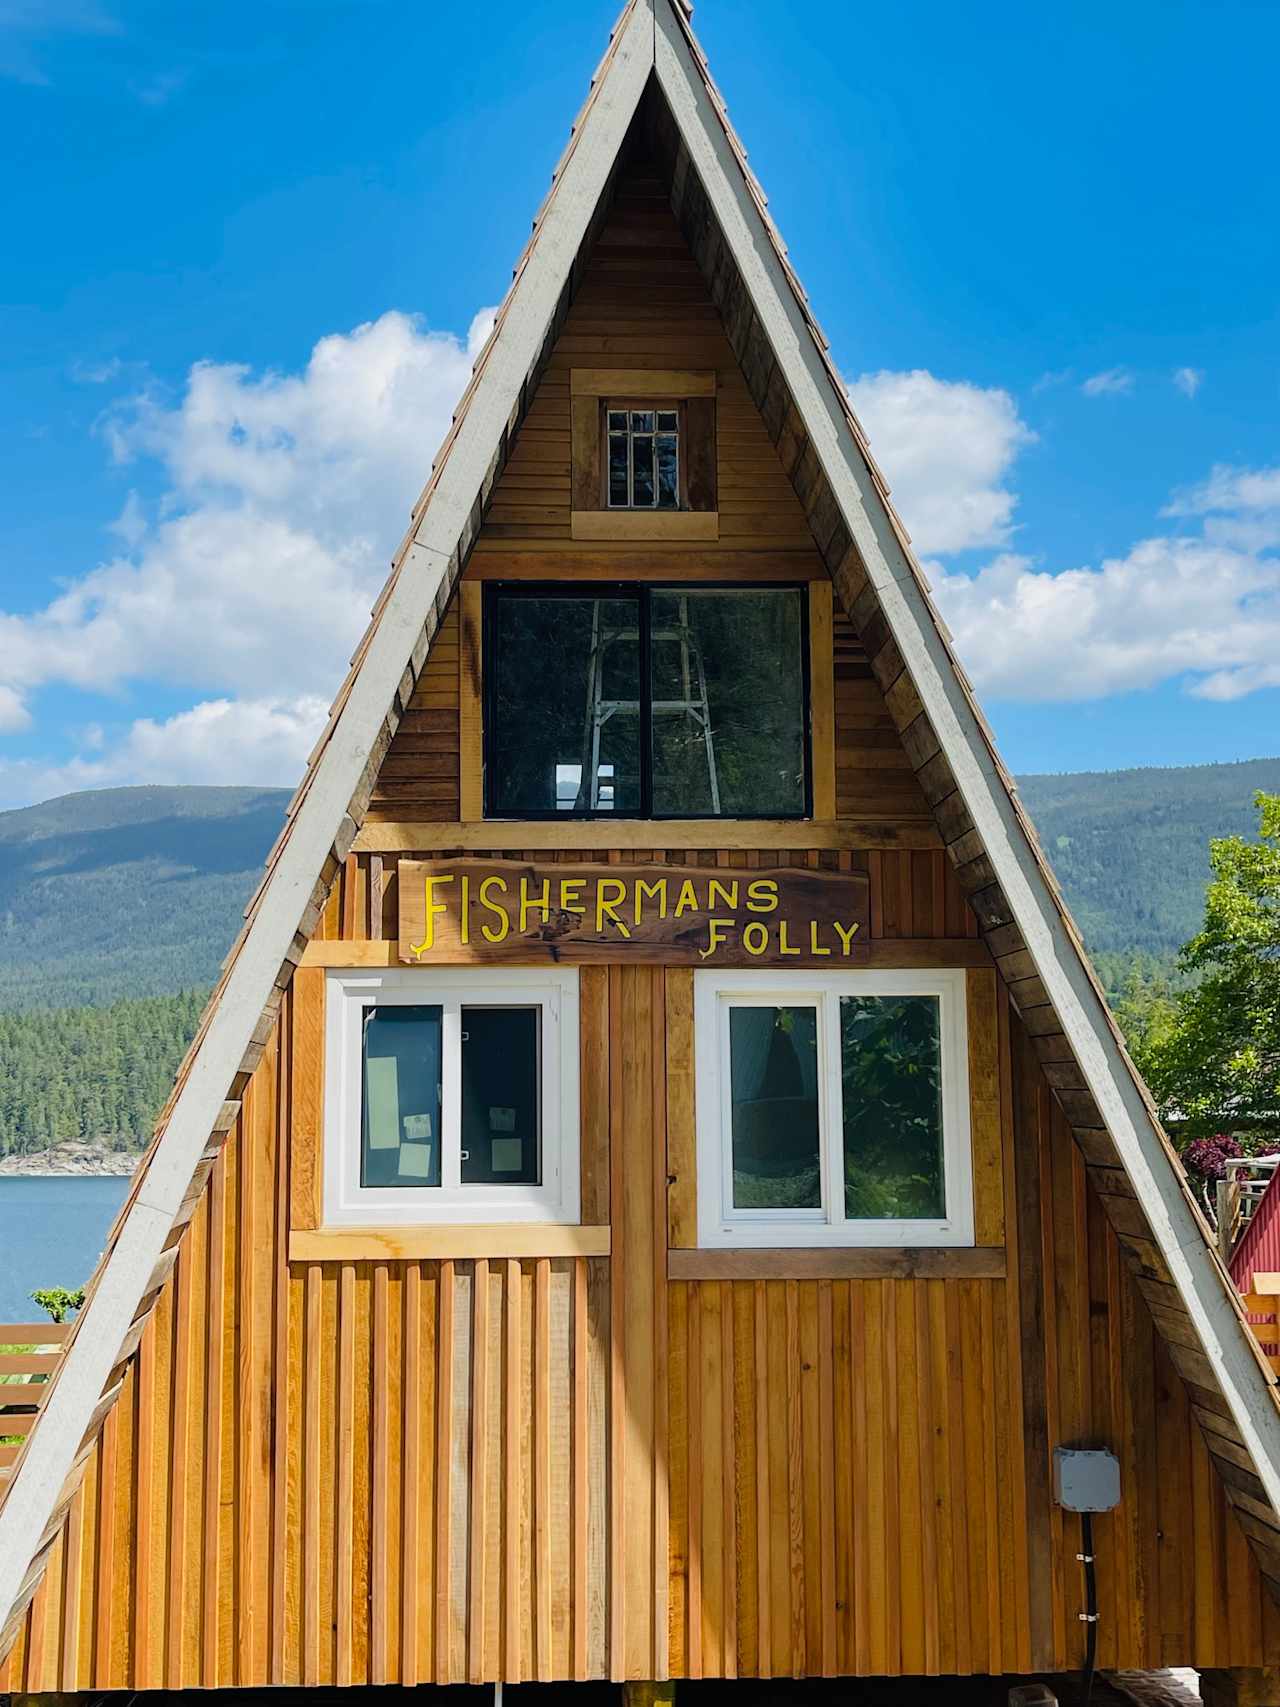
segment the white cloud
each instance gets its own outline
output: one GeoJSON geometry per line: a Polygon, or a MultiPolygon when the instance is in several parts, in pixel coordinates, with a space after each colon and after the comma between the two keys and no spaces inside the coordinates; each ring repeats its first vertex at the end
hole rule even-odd
{"type": "Polygon", "coordinates": [[[1128,369],[1121,367],[1114,367],[1091,376],[1082,383],[1081,390],[1087,397],[1130,394],[1134,387],[1134,376],[1128,369]]]}
{"type": "Polygon", "coordinates": [[[972,578],[933,571],[938,601],[979,691],[1026,701],[1075,701],[1146,688],[1175,677],[1191,677],[1190,691],[1203,698],[1235,699],[1263,686],[1280,684],[1280,563],[1197,539],[1152,538],[1096,568],[1071,569],[1055,574],[1036,570],[1027,558],[1005,554],[972,578]]]}
{"type": "MultiPolygon", "coordinates": [[[[0,615],[0,728],[18,728],[40,689],[58,684],[110,694],[140,683],[171,683],[204,702],[164,723],[139,722],[90,762],[91,774],[117,781],[160,779],[166,747],[185,780],[293,780],[320,716],[341,677],[493,315],[488,310],[474,321],[466,343],[397,313],[319,341],[301,373],[256,375],[241,365],[202,363],[192,369],[182,396],[171,402],[152,392],[111,413],[105,430],[117,460],[156,459],[168,480],[155,522],[131,495],[114,527],[127,550],[74,580],[41,611],[0,615]]],[[[46,787],[31,768],[8,766],[8,792],[46,787]]]]}
{"type": "Polygon", "coordinates": [[[1247,512],[1257,515],[1280,511],[1280,467],[1247,469],[1219,463],[1213,467],[1207,480],[1197,486],[1177,492],[1162,513],[1168,516],[1207,516],[1217,513],[1247,512]]]}
{"type": "Polygon", "coordinates": [[[980,690],[1023,700],[1078,700],[1151,687],[1162,681],[1182,677],[1192,695],[1231,701],[1280,681],[1280,467],[1249,470],[1221,465],[1201,485],[1175,495],[1163,513],[1171,517],[1201,518],[1199,532],[1189,536],[1157,536],[1138,543],[1125,556],[1051,575],[1024,557],[1005,555],[971,578],[930,566],[940,604],[980,690]]]}
{"type": "Polygon", "coordinates": [[[919,552],[943,553],[1004,544],[1010,538],[1016,496],[1004,483],[1019,450],[1036,438],[1019,416],[1015,401],[1007,391],[940,379],[926,371],[866,373],[849,385],[850,398],[872,441],[873,451],[893,490],[894,501],[919,552]]]}
{"type": "Polygon", "coordinates": [[[327,714],[327,700],[307,695],[294,700],[216,700],[203,702],[162,722],[147,718],[135,720],[123,741],[100,756],[89,756],[102,747],[102,731],[91,725],[81,734],[81,752],[63,764],[34,761],[0,761],[0,787],[24,798],[43,799],[74,791],[133,783],[279,785],[298,776],[327,714]]]}
{"type": "Polygon", "coordinates": [[[28,728],[31,721],[30,713],[19,695],[11,688],[0,683],[0,734],[16,732],[28,728]]]}
{"type": "Polygon", "coordinates": [[[1204,378],[1204,371],[1188,366],[1184,366],[1175,370],[1172,375],[1172,384],[1188,398],[1194,398],[1200,388],[1204,378]]]}
{"type": "MultiPolygon", "coordinates": [[[[1164,514],[1197,522],[1194,532],[1154,536],[1095,566],[1052,572],[1026,555],[1004,552],[972,577],[933,561],[925,564],[960,653],[980,692],[1025,701],[1081,701],[1183,679],[1190,693],[1208,699],[1237,699],[1280,680],[1280,468],[1245,469],[1222,465],[1194,488],[1174,494],[1164,514]]],[[[936,558],[978,545],[1006,543],[1017,496],[1010,483],[1017,451],[1033,439],[1007,392],[938,380],[928,373],[880,373],[859,380],[849,389],[917,549],[936,558]]]]}
{"type": "Polygon", "coordinates": [[[144,507],[138,493],[131,489],[119,516],[107,525],[109,531],[117,535],[128,550],[136,550],[146,535],[147,527],[144,507]]]}

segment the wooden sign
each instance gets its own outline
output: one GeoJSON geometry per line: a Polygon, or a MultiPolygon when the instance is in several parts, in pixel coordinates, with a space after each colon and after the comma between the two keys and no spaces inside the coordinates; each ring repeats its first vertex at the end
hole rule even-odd
{"type": "Polygon", "coordinates": [[[869,890],[866,875],[793,869],[751,872],[688,866],[547,865],[458,859],[399,862],[399,958],[413,964],[455,964],[482,961],[639,961],[687,965],[836,967],[864,962],[869,956],[869,890]]]}

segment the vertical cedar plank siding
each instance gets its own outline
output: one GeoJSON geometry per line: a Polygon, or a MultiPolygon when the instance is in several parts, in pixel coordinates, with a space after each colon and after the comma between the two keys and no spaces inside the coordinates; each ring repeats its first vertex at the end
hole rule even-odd
{"type": "MultiPolygon", "coordinates": [[[[1077,1526],[1049,1500],[1048,1465],[1056,1442],[1110,1444],[1122,1458],[1123,1505],[1096,1523],[1102,1666],[1257,1665],[1280,1660],[1280,1626],[1149,1315],[1016,1015],[995,995],[1008,1280],[665,1281],[667,1162],[678,1116],[663,1063],[689,1049],[685,969],[588,968],[582,1020],[598,1059],[585,1123],[608,1141],[592,1162],[590,1192],[612,1208],[612,1259],[288,1265],[291,1079],[274,1038],[194,1220],[0,1678],[12,1691],[553,1678],[1014,1671],[1079,1665],[1077,1526]]],[[[941,853],[866,854],[878,890],[916,896],[912,936],[946,938],[953,900],[941,853]]],[[[362,938],[369,871],[363,857],[342,874],[334,913],[362,938]]],[[[811,858],[734,854],[734,868],[811,858]]]]}
{"type": "MultiPolygon", "coordinates": [[[[1121,1456],[1123,1505],[1096,1523],[1102,1667],[1251,1666],[1280,1663],[1280,1625],[1176,1375],[1034,1052],[993,971],[969,973],[975,1196],[980,1241],[1007,1246],[1006,1280],[666,1280],[667,1249],[693,1243],[691,982],[688,970],[616,965],[582,972],[584,1219],[612,1222],[610,1259],[288,1264],[288,1227],[315,1224],[315,1147],[300,1140],[318,1117],[317,973],[299,976],[181,1247],[0,1674],[0,1692],[614,1678],[1016,1672],[1080,1664],[1078,1526],[1052,1506],[1047,1477],[1055,1443],[1108,1445],[1121,1456]]],[[[498,488],[468,574],[625,574],[653,551],[570,540],[569,371],[573,365],[717,369],[719,544],[663,548],[688,566],[813,574],[821,559],[657,182],[633,171],[622,188],[498,488]]],[[[943,851],[812,851],[798,825],[795,850],[585,854],[569,845],[557,857],[767,869],[793,864],[868,872],[874,939],[975,939],[978,927],[943,851]]],[[[459,622],[454,602],[380,775],[369,818],[452,822],[460,816],[459,622]]],[[[919,824],[929,811],[853,627],[839,611],[833,625],[837,812],[919,824]]],[[[396,858],[362,854],[341,871],[317,934],[331,940],[395,935],[396,858]]]]}

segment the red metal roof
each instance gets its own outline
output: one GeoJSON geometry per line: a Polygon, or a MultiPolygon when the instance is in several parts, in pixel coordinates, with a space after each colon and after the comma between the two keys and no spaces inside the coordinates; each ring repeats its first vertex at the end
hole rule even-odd
{"type": "Polygon", "coordinates": [[[1243,1293],[1253,1291],[1252,1277],[1255,1272],[1280,1272],[1280,1167],[1272,1176],[1244,1233],[1229,1260],[1228,1266],[1238,1289],[1243,1293]]]}

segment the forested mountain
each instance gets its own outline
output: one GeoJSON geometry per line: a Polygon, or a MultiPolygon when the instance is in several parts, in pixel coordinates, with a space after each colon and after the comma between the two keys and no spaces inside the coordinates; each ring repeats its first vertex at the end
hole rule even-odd
{"type": "Polygon", "coordinates": [[[204,1006],[204,990],[173,995],[120,1001],[102,1007],[0,1013],[0,1155],[42,1150],[64,1139],[92,1140],[110,1149],[133,1149],[145,1142],[204,1006]]]}
{"type": "Polygon", "coordinates": [[[1280,757],[1229,764],[1020,777],[1017,784],[1089,948],[1095,955],[1140,952],[1162,959],[1173,955],[1201,925],[1204,887],[1209,877],[1208,842],[1215,837],[1257,834],[1256,791],[1280,792],[1280,757]]]}
{"type": "Polygon", "coordinates": [[[150,787],[83,792],[0,815],[0,1010],[105,1003],[122,997],[163,995],[212,982],[239,925],[241,913],[283,820],[288,791],[242,788],[150,787]]]}
{"type": "MultiPolygon", "coordinates": [[[[281,823],[287,790],[158,787],[81,793],[0,815],[0,1154],[44,1148],[52,1139],[79,1138],[115,1145],[142,1144],[164,1094],[281,823]]],[[[1279,758],[1226,765],[1023,777],[1018,784],[1086,939],[1113,989],[1135,953],[1166,963],[1200,925],[1210,837],[1255,832],[1254,791],[1280,791],[1279,758]]]]}

